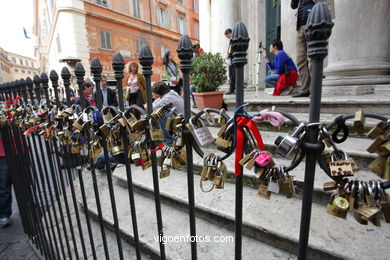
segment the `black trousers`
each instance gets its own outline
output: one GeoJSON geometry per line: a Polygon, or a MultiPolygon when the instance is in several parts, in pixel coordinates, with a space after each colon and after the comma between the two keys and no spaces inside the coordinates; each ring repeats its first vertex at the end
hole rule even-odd
{"type": "Polygon", "coordinates": [[[230,65],[232,66],[229,66],[229,72],[230,86],[229,90],[230,92],[234,92],[235,90],[235,74],[234,65],[230,65]]]}

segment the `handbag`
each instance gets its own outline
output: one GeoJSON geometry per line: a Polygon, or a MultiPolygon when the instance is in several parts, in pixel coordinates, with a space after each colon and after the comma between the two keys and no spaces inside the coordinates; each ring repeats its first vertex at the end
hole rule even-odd
{"type": "Polygon", "coordinates": [[[181,87],[183,83],[182,82],[182,78],[178,77],[175,72],[174,72],[170,66],[166,65],[167,67],[171,72],[174,76],[175,77],[179,79],[179,82],[174,86],[178,87],[181,87]]]}

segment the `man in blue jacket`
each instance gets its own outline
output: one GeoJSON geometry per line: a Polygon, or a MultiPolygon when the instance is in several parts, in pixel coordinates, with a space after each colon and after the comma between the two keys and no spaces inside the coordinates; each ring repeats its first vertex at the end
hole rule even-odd
{"type": "Polygon", "coordinates": [[[304,35],[304,28],[307,22],[308,17],[311,11],[315,4],[314,0],[291,0],[291,9],[298,9],[297,18],[297,37],[296,41],[297,49],[297,56],[296,60],[298,69],[299,76],[302,82],[302,87],[300,93],[294,94],[293,97],[308,97],[310,94],[310,77],[311,63],[307,55],[307,43],[306,39],[304,35]]]}
{"type": "MultiPolygon", "coordinates": [[[[264,79],[265,83],[268,87],[270,87],[274,88],[278,79],[280,75],[284,74],[286,70],[290,71],[291,70],[296,71],[297,69],[291,57],[286,54],[283,49],[283,44],[280,40],[276,39],[270,43],[269,52],[275,55],[275,58],[273,62],[268,62],[267,65],[270,69],[274,71],[274,73],[265,77],[264,79]]],[[[262,53],[263,58],[268,59],[265,52],[262,53]]]]}

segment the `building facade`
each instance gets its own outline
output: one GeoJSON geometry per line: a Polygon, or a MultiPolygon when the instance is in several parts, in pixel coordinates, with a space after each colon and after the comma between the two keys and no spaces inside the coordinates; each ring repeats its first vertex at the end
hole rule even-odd
{"type": "Polygon", "coordinates": [[[0,70],[0,83],[12,81],[17,79],[29,77],[31,78],[39,73],[38,63],[37,63],[36,59],[8,52],[0,47],[0,61],[1,65],[0,70]]]}
{"type": "Polygon", "coordinates": [[[145,43],[149,46],[155,58],[152,81],[160,80],[163,73],[162,60],[163,53],[171,49],[174,58],[178,62],[176,51],[181,34],[188,34],[193,41],[199,38],[198,0],[192,0],[56,0],[34,0],[35,18],[34,33],[37,37],[36,53],[45,71],[54,69],[59,73],[64,65],[68,66],[72,72],[76,62],[80,60],[89,76],[89,65],[93,58],[97,57],[102,65],[103,71],[109,78],[113,78],[112,57],[117,52],[121,53],[126,63],[137,61],[141,49],[145,43]]]}
{"type": "MultiPolygon", "coordinates": [[[[386,15],[390,12],[390,1],[386,0],[367,1],[363,0],[346,0],[342,1],[328,0],[315,0],[315,2],[326,2],[331,9],[334,26],[329,41],[329,54],[325,62],[323,89],[323,95],[360,95],[374,92],[376,87],[385,88],[390,88],[390,51],[388,47],[390,43],[390,31],[387,27],[390,22],[390,16],[386,15]]],[[[258,46],[261,41],[267,48],[270,40],[280,38],[283,42],[285,51],[295,60],[296,54],[296,10],[291,10],[291,1],[259,0],[200,0],[200,41],[203,48],[208,51],[226,53],[228,41],[223,35],[225,28],[233,28],[237,20],[246,23],[250,40],[248,51],[248,64],[245,68],[245,81],[251,88],[256,80],[256,67],[258,46]]],[[[259,87],[263,87],[263,78],[266,70],[263,61],[260,67],[259,87]]]]}

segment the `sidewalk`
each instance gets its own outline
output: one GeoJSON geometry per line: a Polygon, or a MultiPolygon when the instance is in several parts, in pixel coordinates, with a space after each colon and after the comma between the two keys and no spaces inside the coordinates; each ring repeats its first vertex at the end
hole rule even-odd
{"type": "Polygon", "coordinates": [[[25,259],[32,260],[36,260],[40,259],[35,253],[33,249],[29,244],[27,235],[24,233],[18,208],[14,193],[13,194],[13,200],[11,221],[11,225],[4,228],[0,228],[0,259],[5,260],[25,259]]]}

